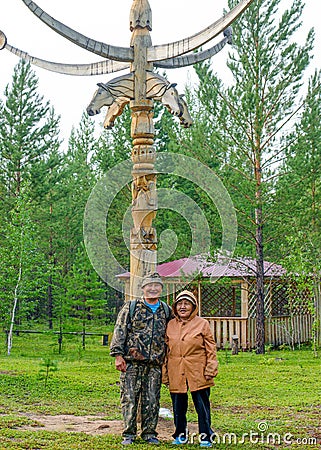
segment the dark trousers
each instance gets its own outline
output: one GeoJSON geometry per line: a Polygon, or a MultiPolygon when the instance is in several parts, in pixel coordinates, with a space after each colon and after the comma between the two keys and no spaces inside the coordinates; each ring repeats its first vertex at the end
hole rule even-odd
{"type": "MultiPolygon", "coordinates": [[[[198,421],[199,433],[201,436],[201,440],[205,440],[209,441],[213,433],[211,426],[210,403],[209,399],[210,393],[210,388],[206,388],[198,391],[191,392],[192,399],[198,416],[198,421]]],[[[175,430],[173,436],[174,438],[179,437],[185,438],[187,433],[187,421],[186,416],[188,404],[188,393],[171,393],[173,407],[175,430]]]]}

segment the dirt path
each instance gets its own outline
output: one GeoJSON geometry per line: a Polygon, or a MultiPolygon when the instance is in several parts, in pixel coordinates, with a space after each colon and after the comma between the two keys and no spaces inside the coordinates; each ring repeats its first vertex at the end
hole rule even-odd
{"type": "MultiPolygon", "coordinates": [[[[119,420],[105,420],[100,416],[92,416],[56,415],[57,416],[25,414],[25,416],[36,422],[31,426],[23,426],[22,429],[34,431],[41,430],[67,432],[83,432],[92,435],[99,435],[110,434],[121,435],[123,427],[123,422],[119,420]]],[[[172,419],[168,420],[161,417],[160,416],[157,429],[160,440],[171,440],[173,431],[174,431],[172,419]]],[[[197,424],[191,423],[189,427],[190,432],[197,432],[197,424]]]]}

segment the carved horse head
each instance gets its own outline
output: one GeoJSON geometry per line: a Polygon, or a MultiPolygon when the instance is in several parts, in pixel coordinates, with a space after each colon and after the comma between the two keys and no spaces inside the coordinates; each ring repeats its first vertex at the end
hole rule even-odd
{"type": "Polygon", "coordinates": [[[106,85],[102,83],[98,83],[99,88],[96,90],[93,96],[91,101],[86,110],[89,116],[92,116],[100,113],[102,107],[105,106],[111,106],[114,101],[114,97],[109,90],[107,85],[106,85]]]}
{"type": "Polygon", "coordinates": [[[161,101],[167,108],[170,112],[176,116],[180,116],[181,114],[181,110],[179,98],[179,95],[176,89],[176,83],[172,84],[170,84],[167,86],[165,91],[161,99],[161,101]]]}
{"type": "Polygon", "coordinates": [[[100,113],[101,108],[104,106],[110,106],[114,103],[115,99],[120,97],[124,97],[128,99],[128,101],[133,98],[134,94],[134,83],[133,74],[131,73],[113,79],[106,83],[98,83],[98,88],[94,94],[92,99],[90,103],[87,108],[87,113],[91,116],[100,113]]]}
{"type": "MultiPolygon", "coordinates": [[[[98,114],[103,106],[107,106],[112,107],[106,118],[106,127],[109,128],[113,126],[114,118],[118,117],[121,113],[125,104],[134,98],[134,78],[132,73],[111,80],[107,83],[98,83],[98,88],[94,94],[92,99],[87,108],[87,113],[91,116],[98,114]]],[[[172,114],[179,117],[184,115],[184,108],[181,104],[179,95],[176,89],[176,83],[170,83],[169,81],[157,74],[150,72],[147,75],[146,91],[147,98],[162,102],[172,114]]]]}

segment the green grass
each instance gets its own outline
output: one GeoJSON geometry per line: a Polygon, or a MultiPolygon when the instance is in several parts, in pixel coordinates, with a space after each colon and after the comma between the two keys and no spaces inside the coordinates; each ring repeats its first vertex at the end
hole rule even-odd
{"type": "MultiPolygon", "coordinates": [[[[74,449],[91,450],[120,448],[121,436],[90,436],[83,433],[76,433],[21,430],[22,425],[33,424],[26,414],[47,414],[102,415],[106,420],[121,419],[119,399],[119,375],[114,368],[114,360],[109,355],[109,348],[102,345],[102,338],[95,336],[87,337],[86,351],[81,350],[81,337],[64,337],[63,354],[58,354],[57,336],[22,334],[14,337],[11,355],[7,357],[4,335],[1,335],[0,374],[0,449],[27,449],[70,450],[74,449]],[[48,378],[44,378],[44,361],[48,361],[48,378]],[[57,367],[57,371],[50,371],[52,367],[57,367]]],[[[220,367],[215,387],[211,389],[212,419],[213,427],[224,442],[216,444],[215,448],[320,448],[321,438],[321,385],[320,381],[321,369],[320,359],[314,357],[310,348],[293,351],[272,351],[264,355],[245,353],[233,356],[226,352],[219,352],[220,367]],[[267,433],[277,433],[281,439],[281,445],[274,444],[272,437],[267,443],[267,433]],[[317,444],[300,444],[297,439],[318,438],[317,444]],[[291,434],[291,446],[282,441],[287,432],[291,434]],[[239,442],[245,433],[245,443],[239,442]],[[261,433],[262,427],[269,427],[261,433]],[[230,436],[223,437],[228,432],[230,436]]],[[[161,407],[171,407],[170,397],[166,388],[162,386],[161,407]]],[[[188,415],[189,422],[197,421],[191,400],[188,415]]],[[[141,440],[130,448],[149,448],[141,440]]],[[[169,443],[164,443],[157,448],[163,449],[176,448],[169,443]]],[[[187,449],[197,448],[196,444],[183,446],[187,449]]],[[[173,425],[169,422],[170,431],[173,425]]]]}

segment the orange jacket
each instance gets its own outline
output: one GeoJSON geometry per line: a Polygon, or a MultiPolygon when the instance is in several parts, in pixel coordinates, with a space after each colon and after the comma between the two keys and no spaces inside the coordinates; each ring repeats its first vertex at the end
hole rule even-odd
{"type": "Polygon", "coordinates": [[[173,309],[176,317],[169,321],[167,328],[165,339],[167,346],[167,350],[165,360],[163,367],[163,383],[169,385],[170,392],[175,393],[182,393],[187,392],[188,388],[192,391],[203,389],[214,385],[213,377],[217,375],[218,362],[216,358],[216,345],[208,321],[197,316],[197,307],[192,313],[186,324],[178,319],[175,305],[173,309]],[[211,377],[208,381],[205,376],[211,377]]]}

